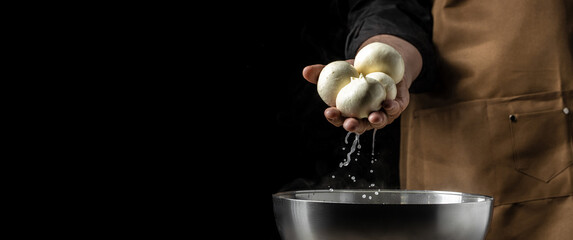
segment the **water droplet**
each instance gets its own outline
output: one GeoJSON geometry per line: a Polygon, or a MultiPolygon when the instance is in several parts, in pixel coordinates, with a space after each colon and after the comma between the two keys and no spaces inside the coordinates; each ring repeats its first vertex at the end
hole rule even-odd
{"type": "Polygon", "coordinates": [[[376,195],[379,195],[379,192],[377,191],[373,193],[376,195]]]}
{"type": "Polygon", "coordinates": [[[330,176],[334,179],[335,177],[335,175],[330,176]]]}
{"type": "Polygon", "coordinates": [[[332,192],[335,190],[333,188],[329,188],[329,191],[332,192]]]}
{"type": "Polygon", "coordinates": [[[366,194],[364,194],[363,193],[362,198],[366,198],[366,194]]]}
{"type": "Polygon", "coordinates": [[[375,155],[374,151],[375,147],[375,141],[376,131],[379,129],[374,129],[373,133],[372,144],[372,153],[373,157],[375,155]]]}
{"type": "Polygon", "coordinates": [[[372,196],[368,196],[369,199],[372,199],[372,196]]]}
{"type": "Polygon", "coordinates": [[[348,138],[352,132],[348,132],[345,138],[345,144],[348,144],[348,138]]]}
{"type": "Polygon", "coordinates": [[[370,173],[373,173],[373,170],[371,168],[370,173]]]}
{"type": "MultiPolygon", "coordinates": [[[[355,134],[355,138],[352,144],[350,151],[348,152],[345,164],[346,167],[351,160],[351,154],[355,152],[356,150],[357,144],[359,149],[360,149],[360,145],[359,140],[360,134],[355,134]]],[[[346,137],[345,142],[345,143],[349,143],[347,142],[348,136],[349,136],[351,132],[349,132],[346,137]]]]}

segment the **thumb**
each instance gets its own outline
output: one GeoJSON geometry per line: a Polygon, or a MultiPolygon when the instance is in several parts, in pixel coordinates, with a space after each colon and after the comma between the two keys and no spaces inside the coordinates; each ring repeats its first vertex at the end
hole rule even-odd
{"type": "Polygon", "coordinates": [[[317,64],[313,65],[307,66],[303,69],[302,73],[303,77],[308,81],[314,84],[317,84],[320,73],[325,66],[325,65],[320,64],[317,64]]]}

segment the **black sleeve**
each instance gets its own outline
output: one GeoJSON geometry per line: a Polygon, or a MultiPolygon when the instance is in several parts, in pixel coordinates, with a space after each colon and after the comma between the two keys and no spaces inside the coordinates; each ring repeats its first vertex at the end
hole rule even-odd
{"type": "Polygon", "coordinates": [[[373,36],[380,34],[387,34],[399,37],[409,42],[416,47],[421,54],[423,59],[423,66],[420,74],[410,88],[410,92],[416,93],[428,91],[432,87],[435,77],[435,68],[436,60],[434,48],[432,44],[432,28],[433,22],[431,12],[432,1],[428,0],[349,0],[348,26],[350,31],[347,37],[345,54],[347,58],[354,58],[359,47],[364,41],[373,36]]]}

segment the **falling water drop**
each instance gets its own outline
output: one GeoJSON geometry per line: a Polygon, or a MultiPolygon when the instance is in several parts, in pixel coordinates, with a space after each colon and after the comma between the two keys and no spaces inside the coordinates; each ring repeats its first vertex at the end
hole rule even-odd
{"type": "Polygon", "coordinates": [[[350,135],[351,133],[352,135],[352,132],[348,132],[345,138],[345,144],[348,144],[348,139],[350,135]]]}
{"type": "Polygon", "coordinates": [[[375,148],[375,141],[376,131],[379,129],[374,129],[373,133],[372,142],[372,153],[370,153],[374,156],[375,154],[375,150],[374,152],[375,148]]]}
{"type": "MultiPolygon", "coordinates": [[[[351,155],[356,149],[357,145],[360,146],[359,139],[360,134],[355,133],[355,138],[353,142],[350,150],[348,154],[347,153],[347,158],[345,162],[344,161],[344,166],[348,166],[351,160],[351,155]]],[[[345,143],[348,143],[348,136],[353,132],[349,132],[346,137],[345,139],[345,143]]]]}

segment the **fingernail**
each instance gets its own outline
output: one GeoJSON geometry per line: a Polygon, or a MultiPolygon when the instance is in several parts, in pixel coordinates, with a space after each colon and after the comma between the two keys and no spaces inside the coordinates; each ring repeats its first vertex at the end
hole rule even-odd
{"type": "Polygon", "coordinates": [[[382,119],[381,118],[376,116],[373,116],[369,118],[369,121],[374,124],[380,123],[382,119]]]}
{"type": "Polygon", "coordinates": [[[335,115],[335,114],[331,112],[327,112],[325,115],[325,117],[329,120],[334,120],[336,116],[335,115]]]}

